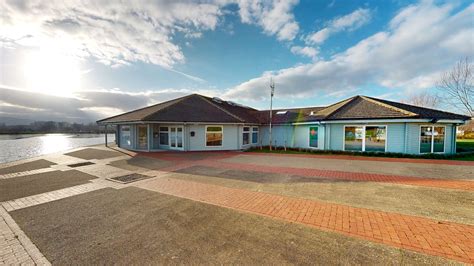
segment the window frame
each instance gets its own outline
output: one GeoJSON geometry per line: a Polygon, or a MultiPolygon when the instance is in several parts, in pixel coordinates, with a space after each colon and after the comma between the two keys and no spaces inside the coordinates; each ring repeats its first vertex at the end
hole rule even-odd
{"type": "Polygon", "coordinates": [[[252,146],[254,144],[258,144],[259,136],[259,128],[258,126],[254,126],[252,127],[251,128],[251,142],[252,146]],[[257,135],[256,141],[254,143],[253,134],[256,133],[257,135]],[[257,130],[254,130],[255,129],[257,130]]]}
{"type": "Polygon", "coordinates": [[[319,126],[309,126],[308,129],[309,130],[308,133],[308,147],[312,149],[319,149],[319,126]],[[317,139],[316,146],[311,146],[311,128],[316,128],[317,130],[317,139]]]}
{"type": "MultiPolygon", "coordinates": [[[[386,153],[387,152],[388,142],[388,125],[386,124],[366,124],[368,125],[360,124],[349,125],[351,124],[347,125],[344,125],[343,130],[343,151],[356,152],[366,152],[366,127],[385,127],[385,145],[384,150],[383,152],[386,153]],[[360,151],[345,150],[345,135],[346,127],[361,127],[363,128],[362,145],[362,150],[360,151]]],[[[383,151],[368,151],[371,152],[381,152],[383,151]]]]}
{"type": "Polygon", "coordinates": [[[250,126],[243,126],[242,129],[242,145],[244,146],[251,145],[251,137],[252,127],[250,126]],[[248,136],[248,143],[244,143],[244,137],[246,133],[248,136]],[[245,130],[245,128],[248,128],[248,130],[245,130]]]}
{"type": "Polygon", "coordinates": [[[418,154],[442,154],[446,153],[446,137],[447,133],[446,129],[446,125],[431,125],[421,124],[420,126],[419,124],[418,139],[418,145],[419,143],[418,150],[418,154]],[[444,128],[443,145],[443,152],[434,152],[434,135],[431,136],[431,152],[427,152],[423,153],[421,151],[421,128],[423,127],[431,127],[433,133],[435,127],[440,127],[444,128]]]}
{"type": "Polygon", "coordinates": [[[205,147],[208,148],[223,147],[224,143],[224,134],[223,125],[206,125],[205,128],[205,132],[204,137],[205,147]],[[207,145],[208,141],[207,140],[207,136],[208,130],[207,132],[208,127],[220,127],[221,129],[221,131],[215,131],[215,133],[221,133],[222,136],[221,141],[221,145],[217,146],[218,145],[207,145]]]}
{"type": "Polygon", "coordinates": [[[159,146],[165,146],[169,147],[170,145],[170,130],[168,126],[159,126],[159,146]],[[164,135],[166,132],[167,138],[166,137],[168,144],[161,144],[161,136],[162,132],[164,135]],[[161,129],[163,128],[167,128],[167,131],[162,131],[161,129]]]}
{"type": "Polygon", "coordinates": [[[128,148],[132,147],[132,126],[130,125],[120,125],[120,138],[119,140],[120,146],[125,146],[128,148]],[[124,144],[123,141],[124,140],[123,138],[124,136],[128,137],[127,140],[127,144],[124,144]],[[128,132],[128,134],[124,134],[124,132],[128,132]],[[128,130],[123,130],[126,128],[128,130]]]}

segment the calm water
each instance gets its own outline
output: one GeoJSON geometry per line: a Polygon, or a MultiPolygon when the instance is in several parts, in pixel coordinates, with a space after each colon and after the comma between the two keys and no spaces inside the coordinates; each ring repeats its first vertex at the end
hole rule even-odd
{"type": "MultiPolygon", "coordinates": [[[[38,156],[67,150],[84,146],[100,144],[105,142],[105,134],[45,134],[43,135],[35,134],[33,135],[0,135],[0,163],[14,161],[38,156]]],[[[111,142],[115,140],[115,134],[108,134],[108,141],[111,142]]]]}

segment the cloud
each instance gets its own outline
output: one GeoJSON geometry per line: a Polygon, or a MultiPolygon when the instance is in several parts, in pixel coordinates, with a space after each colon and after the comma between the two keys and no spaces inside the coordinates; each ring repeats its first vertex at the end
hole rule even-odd
{"type": "Polygon", "coordinates": [[[136,93],[122,91],[118,89],[94,91],[87,91],[77,92],[73,98],[60,97],[5,87],[0,87],[0,124],[2,118],[6,117],[19,119],[64,121],[73,122],[93,122],[100,119],[160,102],[172,99],[193,93],[198,93],[211,96],[217,95],[217,92],[213,90],[185,90],[169,89],[157,91],[151,91],[136,93]]]}
{"type": "Polygon", "coordinates": [[[295,38],[299,30],[299,26],[291,12],[294,6],[298,4],[299,0],[293,0],[281,1],[277,0],[273,1],[255,0],[238,0],[239,12],[242,22],[249,24],[255,24],[261,26],[266,34],[271,35],[276,35],[278,40],[285,41],[290,41],[295,38]]]}
{"type": "Polygon", "coordinates": [[[321,44],[333,34],[343,31],[353,31],[370,22],[371,18],[371,10],[363,8],[359,8],[351,13],[333,20],[328,23],[328,26],[316,32],[309,34],[305,39],[306,43],[311,44],[321,44]]]}
{"type": "Polygon", "coordinates": [[[273,75],[276,85],[276,97],[306,97],[354,89],[364,86],[381,86],[406,90],[411,90],[433,86],[440,73],[448,69],[459,59],[466,56],[474,56],[472,48],[474,44],[472,25],[472,18],[474,14],[474,3],[456,13],[455,7],[449,4],[441,5],[436,5],[429,2],[424,2],[401,9],[390,22],[388,30],[379,32],[361,41],[343,52],[337,54],[329,59],[265,73],[261,76],[249,80],[227,91],[225,96],[229,98],[248,100],[262,100],[268,97],[268,85],[269,75],[273,75]]]}
{"type": "Polygon", "coordinates": [[[83,56],[90,56],[107,65],[122,64],[140,61],[166,67],[170,67],[177,63],[184,62],[184,56],[179,46],[173,42],[172,36],[178,31],[197,38],[200,31],[214,30],[218,23],[218,18],[221,14],[220,8],[217,4],[197,3],[190,3],[182,1],[157,1],[153,2],[141,1],[128,4],[106,1],[52,1],[2,1],[0,5],[2,16],[2,24],[0,28],[0,39],[20,40],[18,44],[36,46],[51,45],[60,39],[63,44],[63,48],[67,53],[72,51],[83,56]]]}
{"type": "Polygon", "coordinates": [[[52,0],[48,1],[34,0],[30,1],[0,1],[0,11],[2,22],[0,26],[0,41],[11,48],[15,45],[40,47],[45,46],[54,47],[59,51],[81,57],[91,57],[104,64],[114,66],[128,65],[135,62],[144,62],[170,68],[177,64],[185,62],[185,56],[175,36],[181,33],[185,39],[201,38],[204,31],[215,30],[223,16],[229,13],[224,9],[231,4],[238,4],[241,22],[261,26],[265,34],[277,36],[278,40],[292,40],[296,35],[299,28],[291,11],[298,1],[294,0],[288,1],[257,1],[235,0],[187,1],[183,0],[171,1],[134,1],[125,3],[110,1],[73,0],[67,1],[52,0]]]}
{"type": "Polygon", "coordinates": [[[312,47],[306,47],[308,46],[303,47],[299,46],[292,46],[290,50],[293,54],[300,55],[312,58],[314,60],[319,52],[318,50],[312,47]]]}

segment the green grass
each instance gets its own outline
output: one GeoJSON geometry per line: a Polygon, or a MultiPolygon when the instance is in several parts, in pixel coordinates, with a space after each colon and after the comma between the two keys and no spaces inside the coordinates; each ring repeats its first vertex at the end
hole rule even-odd
{"type": "Polygon", "coordinates": [[[474,139],[457,139],[456,144],[457,148],[457,152],[465,152],[474,151],[474,139]]]}

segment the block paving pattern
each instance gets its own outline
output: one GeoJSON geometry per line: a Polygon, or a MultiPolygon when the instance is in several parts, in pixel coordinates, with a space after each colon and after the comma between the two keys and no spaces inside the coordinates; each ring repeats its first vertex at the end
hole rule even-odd
{"type": "Polygon", "coordinates": [[[28,171],[18,172],[1,175],[0,174],[0,179],[6,179],[18,177],[30,175],[54,171],[57,169],[51,168],[42,168],[40,169],[32,170],[28,171]]]}
{"type": "Polygon", "coordinates": [[[35,195],[7,201],[1,203],[4,208],[8,211],[12,211],[41,204],[65,198],[89,192],[108,187],[104,185],[97,183],[88,183],[86,184],[80,185],[53,191],[35,195]]]}
{"type": "Polygon", "coordinates": [[[0,265],[51,265],[50,263],[13,220],[9,214],[0,205],[0,265]]]}
{"type": "Polygon", "coordinates": [[[350,172],[301,168],[282,167],[257,165],[235,163],[231,163],[213,160],[214,161],[205,160],[199,161],[199,165],[208,166],[218,168],[240,170],[257,171],[271,173],[281,173],[304,176],[311,177],[316,177],[354,181],[382,182],[409,185],[451,189],[457,189],[461,190],[474,191],[474,182],[465,180],[454,180],[440,179],[390,175],[376,174],[372,173],[350,172]]]}
{"type": "Polygon", "coordinates": [[[359,237],[372,241],[425,253],[444,257],[468,263],[474,263],[474,226],[447,222],[439,222],[431,219],[385,212],[334,204],[324,203],[308,200],[250,191],[188,181],[179,180],[162,177],[140,182],[134,186],[145,189],[229,208],[267,216],[290,222],[301,223],[321,229],[333,231],[351,236],[359,237]]]}

